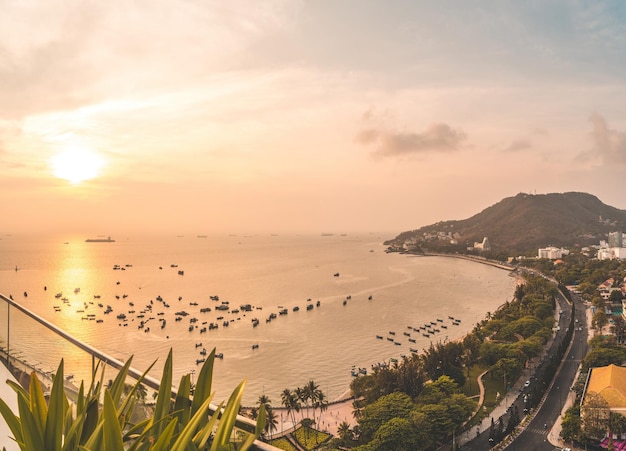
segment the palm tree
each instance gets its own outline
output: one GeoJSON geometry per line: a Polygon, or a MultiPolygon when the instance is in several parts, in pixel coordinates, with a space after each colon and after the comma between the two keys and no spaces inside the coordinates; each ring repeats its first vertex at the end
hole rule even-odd
{"type": "Polygon", "coordinates": [[[298,386],[295,390],[295,395],[300,404],[300,408],[301,407],[303,402],[306,406],[307,408],[307,418],[308,416],[308,404],[306,403],[307,399],[306,391],[302,388],[298,386]]]}
{"type": "Polygon", "coordinates": [[[362,403],[355,399],[352,404],[353,409],[352,413],[353,417],[357,420],[361,418],[362,416],[362,412],[363,408],[361,404],[362,403]]]}
{"type": "Polygon", "coordinates": [[[271,441],[272,433],[273,431],[274,433],[277,429],[278,422],[276,414],[271,410],[268,410],[267,413],[266,418],[266,422],[264,430],[265,434],[269,433],[269,437],[271,441]]]}
{"type": "Polygon", "coordinates": [[[299,401],[295,392],[287,388],[281,393],[282,404],[286,409],[287,415],[291,415],[291,418],[295,427],[296,422],[295,417],[295,413],[300,411],[300,405],[299,401]]]}
{"type": "Polygon", "coordinates": [[[309,402],[313,409],[313,421],[315,424],[315,411],[316,403],[318,402],[321,391],[318,384],[315,383],[314,380],[311,380],[305,385],[304,390],[306,394],[307,406],[309,402]]]}
{"type": "Polygon", "coordinates": [[[258,408],[256,407],[251,407],[250,409],[249,416],[252,420],[256,420],[258,417],[258,408]]]}
{"type": "Polygon", "coordinates": [[[338,430],[337,430],[339,438],[345,442],[349,441],[353,439],[353,432],[350,427],[350,424],[345,421],[344,421],[339,424],[338,430]]]}
{"type": "Polygon", "coordinates": [[[146,399],[147,395],[147,390],[144,384],[139,384],[136,389],[136,393],[137,399],[140,403],[145,404],[146,399]]]}
{"type": "Polygon", "coordinates": [[[325,395],[320,389],[319,392],[317,396],[317,398],[314,404],[314,411],[315,413],[315,408],[319,408],[320,412],[320,420],[321,418],[322,412],[324,412],[328,407],[328,402],[325,397],[325,395]]]}
{"type": "Polygon", "coordinates": [[[258,401],[259,407],[262,405],[265,407],[265,410],[268,415],[269,419],[269,415],[272,410],[271,402],[270,398],[267,395],[263,394],[259,397],[258,401]]]}

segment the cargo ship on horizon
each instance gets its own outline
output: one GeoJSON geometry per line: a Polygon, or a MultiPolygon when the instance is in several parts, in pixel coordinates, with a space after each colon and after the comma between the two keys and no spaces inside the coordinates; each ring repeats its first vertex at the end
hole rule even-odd
{"type": "Polygon", "coordinates": [[[98,238],[86,239],[85,242],[115,242],[114,238],[113,240],[110,236],[106,238],[98,238]]]}

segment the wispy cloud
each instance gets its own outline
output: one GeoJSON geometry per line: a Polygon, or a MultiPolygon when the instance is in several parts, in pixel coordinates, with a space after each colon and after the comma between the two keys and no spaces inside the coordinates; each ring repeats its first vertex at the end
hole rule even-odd
{"type": "Polygon", "coordinates": [[[516,139],[508,146],[505,149],[506,152],[516,152],[527,149],[532,148],[532,143],[527,139],[516,139]]]}
{"type": "Polygon", "coordinates": [[[466,138],[466,134],[461,130],[452,128],[450,125],[443,123],[436,123],[431,125],[422,132],[398,131],[393,131],[384,129],[370,128],[362,129],[355,138],[358,143],[365,145],[371,145],[375,146],[374,155],[386,157],[390,157],[429,153],[434,152],[450,152],[458,150],[461,144],[466,138]]]}
{"type": "Polygon", "coordinates": [[[591,134],[593,146],[591,150],[585,153],[580,156],[582,160],[599,159],[605,164],[609,165],[622,164],[626,164],[626,132],[610,129],[605,118],[597,113],[593,113],[589,119],[593,128],[591,134]]]}

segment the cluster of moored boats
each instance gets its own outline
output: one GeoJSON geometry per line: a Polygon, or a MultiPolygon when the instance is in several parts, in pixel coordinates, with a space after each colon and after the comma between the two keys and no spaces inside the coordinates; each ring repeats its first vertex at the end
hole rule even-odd
{"type": "MultiPolygon", "coordinates": [[[[403,331],[403,336],[407,337],[408,342],[415,344],[417,341],[416,337],[420,334],[426,338],[432,337],[448,328],[449,325],[458,326],[462,321],[452,316],[448,316],[449,324],[445,324],[444,319],[438,318],[434,321],[429,322],[419,326],[414,326],[408,325],[407,328],[413,332],[403,331]]],[[[402,346],[402,342],[398,340],[397,336],[395,331],[389,331],[386,340],[392,343],[396,346],[402,346]]],[[[409,347],[410,353],[416,353],[419,351],[415,348],[409,347]]],[[[381,340],[386,338],[382,335],[376,335],[376,339],[381,340]]]]}
{"type": "MultiPolygon", "coordinates": [[[[107,315],[113,313],[120,327],[127,327],[134,324],[145,333],[151,333],[151,328],[165,329],[169,326],[165,311],[173,304],[178,304],[179,310],[167,315],[169,319],[176,323],[184,321],[188,322],[187,328],[190,333],[197,332],[201,334],[221,328],[226,328],[236,321],[240,321],[250,313],[263,310],[263,307],[246,304],[242,304],[237,308],[230,305],[229,301],[221,300],[218,295],[209,295],[210,303],[193,301],[185,303],[190,307],[180,308],[184,301],[182,296],[177,297],[177,302],[167,302],[160,294],[142,305],[135,301],[131,301],[128,294],[117,294],[108,305],[100,294],[93,294],[93,300],[81,301],[79,307],[61,292],[57,292],[54,298],[63,302],[53,306],[55,312],[60,312],[64,309],[76,309],[76,313],[80,313],[82,320],[100,323],[104,322],[107,315]]],[[[274,311],[264,318],[266,324],[292,312],[299,312],[302,307],[297,305],[289,308],[278,306],[278,310],[274,311]]],[[[308,311],[321,307],[321,302],[307,298],[303,309],[308,311]]],[[[133,264],[117,265],[112,266],[114,271],[126,271],[133,268],[133,264]]],[[[252,327],[257,327],[264,320],[256,316],[251,319],[252,327]]],[[[206,354],[201,353],[195,362],[200,365],[206,358],[206,354]]],[[[170,268],[176,270],[179,275],[184,275],[183,271],[179,269],[177,264],[171,264],[170,268]]],[[[74,294],[84,297],[79,288],[74,288],[74,294]]],[[[251,345],[252,350],[259,349],[259,344],[255,343],[251,345]]],[[[343,302],[345,306],[352,296],[348,295],[343,302]]],[[[215,358],[223,358],[223,353],[218,353],[215,358]]],[[[115,281],[116,287],[123,284],[119,281],[115,281]]],[[[164,269],[163,265],[159,267],[160,271],[164,269]]],[[[368,299],[372,300],[371,294],[368,299]]],[[[203,347],[201,351],[206,351],[203,347]]]]}

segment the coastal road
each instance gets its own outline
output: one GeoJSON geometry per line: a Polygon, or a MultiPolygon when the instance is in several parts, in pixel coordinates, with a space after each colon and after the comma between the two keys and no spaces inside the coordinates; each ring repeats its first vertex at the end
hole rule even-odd
{"type": "Polygon", "coordinates": [[[528,449],[539,450],[550,450],[554,448],[549,439],[548,433],[557,420],[565,403],[581,361],[587,353],[587,346],[588,334],[585,308],[578,295],[572,294],[576,309],[575,317],[576,321],[571,346],[565,355],[561,364],[547,393],[545,400],[526,429],[511,442],[507,449],[512,450],[524,450],[528,449]]]}
{"type": "MultiPolygon", "coordinates": [[[[577,296],[573,294],[576,310],[576,316],[578,320],[573,336],[571,347],[564,357],[561,365],[548,389],[544,402],[539,406],[535,416],[524,431],[511,442],[506,449],[521,450],[531,449],[542,450],[552,450],[553,446],[548,439],[548,434],[552,426],[556,421],[567,398],[568,393],[573,383],[581,359],[587,354],[587,336],[585,307],[577,296]]],[[[561,330],[556,333],[553,341],[537,366],[540,368],[554,358],[557,349],[565,335],[571,315],[571,306],[563,297],[558,296],[558,305],[563,312],[560,316],[558,324],[561,330]]],[[[536,384],[541,384],[545,382],[534,377],[535,373],[531,367],[529,379],[530,383],[528,387],[521,388],[515,400],[503,415],[506,424],[511,409],[517,408],[518,412],[522,415],[526,406],[526,402],[536,384]]],[[[489,427],[483,433],[460,448],[464,450],[483,450],[491,448],[489,440],[489,427]]]]}

